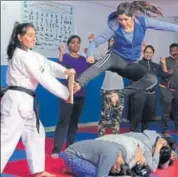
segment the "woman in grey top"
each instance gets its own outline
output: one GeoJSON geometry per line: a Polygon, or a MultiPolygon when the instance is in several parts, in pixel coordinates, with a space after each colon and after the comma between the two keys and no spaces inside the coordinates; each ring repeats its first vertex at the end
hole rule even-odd
{"type": "Polygon", "coordinates": [[[120,171],[120,166],[125,163],[126,154],[126,150],[123,146],[113,142],[109,142],[101,140],[95,141],[97,140],[85,140],[73,144],[70,146],[60,155],[64,160],[69,169],[72,173],[78,177],[108,177],[110,172],[112,172],[112,174],[118,174],[120,171]],[[110,150],[108,154],[108,149],[112,149],[112,151],[111,152],[110,150]]]}
{"type": "Polygon", "coordinates": [[[145,162],[149,167],[152,172],[156,171],[158,167],[158,166],[164,164],[165,162],[163,162],[163,158],[168,158],[166,162],[169,161],[169,157],[171,161],[172,160],[175,160],[170,156],[165,154],[165,147],[167,150],[167,146],[171,147],[169,148],[168,148],[171,154],[171,149],[175,154],[175,148],[172,146],[176,146],[176,141],[171,137],[163,137],[155,131],[146,130],[142,133],[131,132],[117,135],[106,135],[98,138],[95,140],[106,140],[104,141],[114,142],[125,147],[127,154],[126,159],[125,157],[125,162],[129,164],[129,166],[131,169],[138,163],[140,163],[140,159],[137,159],[137,157],[135,157],[135,151],[138,145],[139,145],[140,148],[143,154],[144,158],[141,163],[145,162]]]}

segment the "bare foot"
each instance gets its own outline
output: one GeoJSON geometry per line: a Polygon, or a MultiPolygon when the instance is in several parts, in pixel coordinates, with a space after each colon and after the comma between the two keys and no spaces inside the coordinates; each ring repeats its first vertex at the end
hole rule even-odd
{"type": "Polygon", "coordinates": [[[34,175],[34,177],[56,177],[56,175],[49,173],[45,171],[34,175]]]}
{"type": "Polygon", "coordinates": [[[70,95],[66,101],[66,103],[70,103],[70,95]]]}
{"type": "Polygon", "coordinates": [[[74,96],[70,95],[66,101],[66,103],[70,104],[74,104],[73,98],[72,97],[74,96]]]}
{"type": "Polygon", "coordinates": [[[51,158],[54,159],[60,158],[58,157],[60,156],[56,153],[52,153],[54,154],[51,154],[51,158]]]}
{"type": "Polygon", "coordinates": [[[74,88],[73,86],[74,92],[73,90],[74,93],[78,92],[81,88],[82,87],[78,84],[80,83],[74,82],[74,88]]]}

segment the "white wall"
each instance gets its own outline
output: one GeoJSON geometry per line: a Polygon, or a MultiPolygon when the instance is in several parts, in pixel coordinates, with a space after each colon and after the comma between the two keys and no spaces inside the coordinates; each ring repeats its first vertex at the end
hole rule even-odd
{"type": "MultiPolygon", "coordinates": [[[[97,34],[101,32],[107,26],[106,21],[107,17],[109,13],[116,9],[110,7],[99,5],[92,3],[84,1],[60,1],[60,3],[67,3],[75,6],[75,32],[82,37],[82,44],[81,49],[88,46],[88,40],[87,38],[90,32],[93,32],[97,34]]],[[[1,1],[1,64],[6,64],[6,48],[8,44],[9,38],[15,21],[21,21],[21,1],[1,1]]],[[[164,32],[159,32],[151,30],[152,31],[148,31],[145,40],[147,44],[152,44],[156,49],[155,62],[159,60],[160,56],[168,56],[168,48],[170,44],[174,42],[178,42],[178,36],[176,33],[164,32]]],[[[165,13],[165,17],[168,16],[173,16],[178,15],[178,2],[177,4],[166,6],[162,6],[165,13]]],[[[106,47],[106,43],[105,45],[101,46],[100,51],[104,47],[106,47]]]]}
{"type": "MultiPolygon", "coordinates": [[[[75,33],[76,33],[81,36],[82,42],[81,49],[82,49],[88,46],[88,37],[89,33],[93,32],[98,33],[102,31],[106,26],[106,21],[107,15],[113,10],[108,7],[101,6],[94,4],[85,2],[77,1],[60,1],[60,3],[70,4],[75,6],[75,33]],[[86,10],[86,9],[90,9],[91,10],[86,10]]],[[[22,13],[21,7],[21,3],[23,2],[17,1],[1,1],[1,52],[1,63],[2,65],[7,64],[6,61],[6,50],[13,27],[15,21],[17,21],[21,22],[21,11],[22,13]]]]}
{"type": "Polygon", "coordinates": [[[19,21],[21,18],[21,3],[18,1],[1,1],[1,65],[4,65],[6,62],[6,57],[7,59],[6,52],[6,48],[8,44],[13,27],[15,21],[19,21]]]}
{"type": "MultiPolygon", "coordinates": [[[[153,30],[149,30],[148,29],[147,34],[145,38],[145,42],[146,40],[147,44],[149,44],[153,45],[155,48],[155,53],[154,60],[155,62],[159,62],[160,57],[163,56],[168,56],[169,54],[169,47],[171,43],[178,43],[178,33],[169,32],[157,31],[153,30]]],[[[178,3],[175,3],[171,5],[171,2],[170,5],[160,5],[160,6],[162,9],[164,15],[164,19],[171,22],[174,20],[169,18],[169,17],[174,16],[178,16],[178,3]]]]}

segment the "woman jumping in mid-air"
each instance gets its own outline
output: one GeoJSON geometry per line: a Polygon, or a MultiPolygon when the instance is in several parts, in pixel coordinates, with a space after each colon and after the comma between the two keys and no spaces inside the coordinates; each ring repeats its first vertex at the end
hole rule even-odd
{"type": "Polygon", "coordinates": [[[134,81],[133,83],[124,89],[122,93],[128,95],[139,91],[143,91],[151,89],[157,82],[156,76],[144,70],[141,65],[135,63],[139,60],[141,53],[142,45],[145,35],[147,29],[152,29],[166,31],[178,32],[178,25],[154,19],[148,17],[157,15],[159,16],[163,16],[160,10],[156,7],[150,3],[143,1],[135,1],[131,3],[127,2],[119,4],[117,11],[110,14],[108,18],[108,29],[103,33],[96,37],[89,45],[87,52],[87,59],[90,63],[95,62],[93,55],[95,48],[109,40],[113,36],[115,42],[108,53],[106,54],[104,58],[98,61],[83,73],[76,81],[74,89],[75,93],[79,90],[91,80],[97,76],[101,73],[107,70],[111,71],[116,72],[120,75],[134,81]],[[139,12],[143,13],[144,15],[137,14],[139,12]]]}

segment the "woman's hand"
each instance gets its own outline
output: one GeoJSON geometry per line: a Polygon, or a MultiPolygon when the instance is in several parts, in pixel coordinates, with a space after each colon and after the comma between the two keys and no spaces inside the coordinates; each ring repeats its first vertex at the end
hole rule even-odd
{"type": "Polygon", "coordinates": [[[86,58],[86,62],[92,64],[96,61],[95,60],[93,56],[88,57],[86,58]]]}
{"type": "Polygon", "coordinates": [[[63,56],[65,52],[65,45],[63,44],[61,44],[58,49],[59,51],[59,57],[58,57],[60,62],[64,61],[63,60],[63,56]]]}
{"type": "Polygon", "coordinates": [[[61,54],[64,54],[65,50],[65,45],[64,44],[60,44],[58,49],[61,54]]]}
{"type": "Polygon", "coordinates": [[[65,75],[70,76],[77,74],[75,73],[77,72],[73,69],[67,69],[64,71],[65,75]]]}
{"type": "Polygon", "coordinates": [[[92,33],[88,36],[88,40],[91,41],[95,40],[96,37],[95,34],[92,33]]]}
{"type": "Polygon", "coordinates": [[[174,161],[175,160],[177,159],[177,155],[175,151],[173,151],[172,150],[170,159],[174,161]]]}
{"type": "Polygon", "coordinates": [[[135,152],[135,155],[134,160],[135,160],[137,164],[141,164],[142,165],[146,164],[146,161],[142,151],[139,146],[138,146],[135,152]]]}
{"type": "Polygon", "coordinates": [[[111,96],[111,100],[114,106],[118,103],[116,102],[119,102],[119,98],[118,93],[112,93],[111,96]]]}
{"type": "Polygon", "coordinates": [[[161,63],[165,65],[166,64],[166,60],[165,57],[161,57],[160,60],[161,63]]]}
{"type": "Polygon", "coordinates": [[[157,141],[155,149],[155,152],[159,153],[162,147],[167,145],[167,141],[165,139],[161,138],[157,141]]]}

